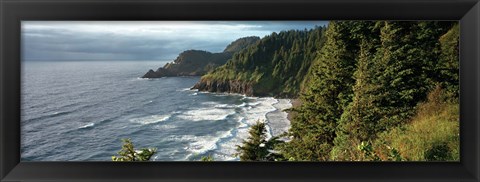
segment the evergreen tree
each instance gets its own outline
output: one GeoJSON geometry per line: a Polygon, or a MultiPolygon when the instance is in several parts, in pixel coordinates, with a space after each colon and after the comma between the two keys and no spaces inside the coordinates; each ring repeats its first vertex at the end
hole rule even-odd
{"type": "Polygon", "coordinates": [[[329,25],[326,31],[326,40],[319,56],[312,66],[310,73],[305,91],[301,96],[302,106],[295,110],[297,113],[291,126],[290,135],[294,138],[284,147],[284,154],[287,159],[315,161],[320,160],[328,160],[330,151],[333,145],[333,140],[335,137],[335,129],[338,121],[344,109],[351,99],[353,80],[352,76],[355,69],[355,54],[358,48],[351,39],[350,28],[353,22],[338,22],[332,21],[329,25]]]}
{"type": "Polygon", "coordinates": [[[201,159],[201,161],[206,162],[210,162],[214,161],[214,158],[211,156],[203,156],[201,159]]]}
{"type": "MultiPolygon", "coordinates": [[[[317,27],[310,30],[296,30],[282,31],[279,33],[274,33],[261,39],[257,44],[246,49],[234,55],[225,65],[218,68],[206,75],[202,77],[200,83],[210,83],[232,81],[241,82],[249,84],[253,89],[252,95],[262,96],[293,97],[297,97],[303,80],[310,67],[311,63],[317,55],[317,52],[323,43],[324,35],[324,27],[317,27]]],[[[227,92],[241,92],[241,90],[220,90],[227,92]]],[[[199,89],[212,90],[209,88],[196,87],[199,89]]]]}
{"type": "Polygon", "coordinates": [[[122,139],[123,143],[124,143],[121,150],[118,153],[119,156],[112,156],[112,161],[149,161],[152,156],[156,153],[156,149],[152,148],[143,148],[139,150],[141,151],[136,151],[133,144],[130,139],[122,139]]]}
{"type": "Polygon", "coordinates": [[[265,123],[257,121],[256,124],[252,125],[249,131],[249,135],[248,139],[243,141],[241,146],[237,146],[237,156],[239,156],[241,161],[266,161],[269,153],[269,149],[267,145],[265,123]]]}
{"type": "Polygon", "coordinates": [[[460,89],[459,88],[459,36],[460,32],[458,23],[455,23],[448,32],[440,37],[441,51],[440,61],[436,70],[437,71],[435,75],[439,75],[439,78],[437,80],[441,85],[442,87],[446,89],[447,93],[450,98],[458,98],[460,89]]]}
{"type": "Polygon", "coordinates": [[[443,31],[444,25],[433,22],[377,22],[374,30],[380,28],[379,36],[380,44],[374,32],[360,34],[359,37],[363,37],[359,56],[358,67],[354,76],[356,83],[354,87],[354,97],[352,102],[344,113],[337,129],[337,137],[335,141],[335,147],[332,153],[332,158],[339,160],[363,160],[362,155],[355,147],[364,142],[370,142],[376,138],[377,134],[406,122],[414,114],[416,105],[425,99],[428,91],[432,89],[435,79],[435,64],[439,59],[438,44],[438,37],[443,31]]]}
{"type": "Polygon", "coordinates": [[[378,23],[370,22],[363,22],[360,28],[356,29],[354,36],[360,40],[360,50],[358,55],[357,68],[354,74],[355,84],[353,87],[354,96],[351,102],[343,113],[336,131],[336,137],[334,141],[335,146],[331,152],[331,160],[360,159],[363,155],[355,146],[360,145],[362,141],[366,140],[375,133],[375,121],[380,119],[382,110],[377,109],[380,102],[377,97],[371,97],[374,95],[379,95],[383,91],[380,84],[376,80],[382,73],[382,71],[374,61],[374,56],[376,51],[379,46],[378,29],[378,23]]]}

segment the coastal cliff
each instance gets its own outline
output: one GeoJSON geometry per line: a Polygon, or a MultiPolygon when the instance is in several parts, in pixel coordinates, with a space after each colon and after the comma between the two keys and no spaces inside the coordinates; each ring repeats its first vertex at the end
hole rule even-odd
{"type": "Polygon", "coordinates": [[[214,80],[202,80],[194,85],[191,89],[197,89],[202,91],[215,92],[236,93],[243,94],[249,96],[253,96],[258,94],[254,94],[253,84],[246,82],[239,81],[233,80],[226,81],[214,80]]]}
{"type": "Polygon", "coordinates": [[[202,77],[201,80],[191,89],[197,89],[201,91],[219,92],[238,93],[250,96],[271,96],[279,98],[296,98],[300,92],[305,75],[309,72],[310,66],[316,56],[316,52],[320,49],[324,42],[323,36],[326,27],[317,27],[310,30],[297,30],[283,31],[279,33],[273,33],[259,40],[257,44],[251,46],[235,54],[226,64],[215,69],[202,77]]]}
{"type": "Polygon", "coordinates": [[[212,53],[207,51],[199,50],[188,50],[181,53],[174,61],[163,66],[159,68],[155,71],[150,69],[142,78],[158,78],[162,77],[183,76],[201,76],[226,63],[236,52],[240,51],[253,44],[257,42],[260,38],[255,36],[251,36],[238,39],[228,45],[223,52],[217,53],[212,53]]]}

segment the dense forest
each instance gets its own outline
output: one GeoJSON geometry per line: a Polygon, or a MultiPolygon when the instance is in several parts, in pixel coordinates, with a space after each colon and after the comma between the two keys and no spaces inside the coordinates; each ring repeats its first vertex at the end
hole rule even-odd
{"type": "Polygon", "coordinates": [[[288,134],[290,141],[276,146],[276,150],[282,154],[277,160],[310,161],[328,161],[332,160],[363,161],[375,160],[418,161],[459,160],[459,67],[458,52],[459,26],[457,22],[433,21],[331,21],[328,26],[302,31],[294,30],[275,33],[262,39],[255,45],[234,55],[226,64],[205,75],[195,87],[201,90],[227,92],[235,92],[258,96],[270,95],[278,97],[297,98],[301,104],[291,109],[292,119],[292,126],[288,134]]]}
{"type": "Polygon", "coordinates": [[[460,161],[459,114],[459,22],[445,21],[331,21],[327,27],[318,27],[308,30],[291,30],[269,35],[233,55],[227,63],[214,69],[204,76],[193,88],[203,91],[240,93],[252,96],[269,96],[294,99],[297,103],[289,111],[291,118],[291,127],[288,133],[267,140],[265,136],[265,127],[262,121],[251,127],[249,138],[238,147],[240,160],[249,161],[460,161]],[[278,140],[281,136],[289,140],[278,140]]]}
{"type": "Polygon", "coordinates": [[[325,34],[326,41],[313,63],[306,87],[299,97],[302,104],[294,109],[295,114],[289,134],[293,139],[281,148],[286,159],[293,160],[323,161],[334,160],[362,161],[367,160],[421,160],[459,160],[459,70],[458,49],[459,27],[457,22],[431,22],[346,21],[344,22],[331,22],[325,34]]]}
{"type": "Polygon", "coordinates": [[[253,96],[267,96],[286,97],[288,98],[297,96],[300,88],[305,76],[309,69],[311,64],[324,41],[323,37],[326,27],[317,27],[310,30],[299,30],[283,31],[279,33],[274,33],[263,38],[255,44],[237,53],[224,65],[210,72],[201,78],[201,81],[192,88],[212,92],[225,92],[240,93],[253,96]]]}

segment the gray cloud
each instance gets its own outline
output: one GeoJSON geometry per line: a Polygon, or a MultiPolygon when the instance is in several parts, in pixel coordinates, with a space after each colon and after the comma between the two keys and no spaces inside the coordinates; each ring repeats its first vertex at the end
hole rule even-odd
{"type": "Polygon", "coordinates": [[[253,35],[262,37],[282,30],[312,28],[316,26],[321,26],[327,23],[319,21],[282,22],[262,21],[242,21],[188,22],[184,21],[178,22],[148,22],[107,22],[97,21],[93,22],[75,21],[23,21],[22,26],[22,56],[24,60],[172,60],[183,50],[194,49],[205,50],[213,52],[220,52],[232,41],[239,38],[253,35]]]}

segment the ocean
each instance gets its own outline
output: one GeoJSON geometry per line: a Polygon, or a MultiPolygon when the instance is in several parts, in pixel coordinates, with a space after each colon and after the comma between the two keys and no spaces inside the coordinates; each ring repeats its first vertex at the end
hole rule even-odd
{"type": "Polygon", "coordinates": [[[121,139],[130,138],[137,149],[142,148],[157,148],[157,152],[152,159],[156,161],[197,161],[203,156],[211,156],[218,161],[235,161],[240,159],[234,156],[236,145],[240,145],[243,139],[247,139],[249,126],[260,120],[267,123],[268,136],[278,135],[288,130],[290,126],[287,115],[283,110],[291,107],[290,100],[267,97],[249,97],[237,94],[199,92],[190,89],[201,77],[169,77],[154,79],[144,79],[140,78],[146,71],[162,66],[169,61],[72,61],[68,62],[26,61],[22,63],[21,134],[21,161],[109,161],[122,147],[121,139]]]}

